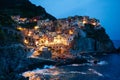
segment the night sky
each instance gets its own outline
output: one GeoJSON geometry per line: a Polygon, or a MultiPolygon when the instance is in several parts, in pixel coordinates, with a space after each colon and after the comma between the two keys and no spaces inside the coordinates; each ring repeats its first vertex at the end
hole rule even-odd
{"type": "Polygon", "coordinates": [[[57,18],[64,18],[70,16],[78,15],[85,16],[90,16],[92,18],[96,18],[100,20],[101,21],[101,25],[105,28],[107,33],[113,41],[114,40],[120,40],[120,0],[29,0],[33,3],[37,5],[40,5],[45,8],[46,11],[51,14],[57,18]]]}

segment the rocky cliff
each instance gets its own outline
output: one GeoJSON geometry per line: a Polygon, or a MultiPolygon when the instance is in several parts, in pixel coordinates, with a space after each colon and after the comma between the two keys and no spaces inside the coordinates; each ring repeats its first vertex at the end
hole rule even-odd
{"type": "Polygon", "coordinates": [[[96,29],[92,26],[94,25],[86,24],[85,27],[85,29],[81,31],[80,29],[78,37],[75,38],[75,43],[73,47],[73,50],[78,50],[80,52],[114,52],[115,50],[115,48],[112,41],[111,41],[109,37],[106,33],[104,28],[102,26],[100,29],[96,29]],[[82,32],[83,35],[81,35],[82,32]]]}

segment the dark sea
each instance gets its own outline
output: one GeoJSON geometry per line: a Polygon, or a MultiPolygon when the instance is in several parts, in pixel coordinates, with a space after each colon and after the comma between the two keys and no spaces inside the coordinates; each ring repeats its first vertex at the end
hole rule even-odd
{"type": "MultiPolygon", "coordinates": [[[[39,73],[41,76],[42,74],[41,79],[46,80],[120,80],[120,54],[113,54],[115,53],[107,55],[102,55],[96,58],[99,59],[100,63],[99,61],[98,64],[73,64],[59,67],[49,66],[45,66],[45,68],[45,69],[38,69],[32,71],[30,72],[39,73]],[[46,68],[48,68],[50,69],[46,69],[46,68]]],[[[116,47],[119,47],[120,45],[120,41],[115,42],[114,40],[114,42],[116,47]]]]}

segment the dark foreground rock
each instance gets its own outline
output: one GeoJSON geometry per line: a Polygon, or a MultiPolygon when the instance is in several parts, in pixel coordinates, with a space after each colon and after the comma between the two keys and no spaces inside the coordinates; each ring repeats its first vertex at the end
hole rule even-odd
{"type": "Polygon", "coordinates": [[[20,68],[16,71],[19,72],[21,72],[19,73],[24,72],[30,70],[32,70],[38,68],[43,68],[45,64],[46,65],[50,65],[57,66],[62,66],[72,64],[78,64],[87,63],[88,62],[87,59],[83,58],[75,57],[77,58],[72,59],[68,59],[62,60],[64,59],[59,60],[55,61],[57,60],[52,60],[40,59],[36,59],[32,58],[25,60],[27,61],[23,63],[25,64],[20,68]]]}
{"type": "Polygon", "coordinates": [[[62,66],[72,64],[78,64],[87,63],[88,62],[87,59],[83,58],[75,57],[77,58],[72,59],[68,59],[57,61],[58,62],[54,65],[57,66],[62,66]]]}
{"type": "Polygon", "coordinates": [[[6,48],[8,47],[4,48],[0,48],[0,80],[17,80],[18,78],[18,72],[17,71],[21,66],[24,61],[26,56],[24,55],[26,55],[22,47],[12,47],[6,48]]]}

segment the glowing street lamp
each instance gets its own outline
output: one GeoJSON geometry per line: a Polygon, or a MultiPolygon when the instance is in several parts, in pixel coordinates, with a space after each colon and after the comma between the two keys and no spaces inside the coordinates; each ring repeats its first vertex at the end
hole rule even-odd
{"type": "Polygon", "coordinates": [[[34,28],[35,30],[39,29],[39,26],[35,26],[34,28]]]}
{"type": "Polygon", "coordinates": [[[32,33],[33,32],[29,31],[28,36],[31,36],[32,33]]]}
{"type": "Polygon", "coordinates": [[[69,30],[69,34],[72,35],[73,33],[73,31],[71,30],[69,30]]]}
{"type": "Polygon", "coordinates": [[[23,30],[23,28],[19,27],[16,28],[21,31],[23,30]]]}
{"type": "Polygon", "coordinates": [[[35,44],[38,45],[38,41],[36,41],[35,44]]]}
{"type": "Polygon", "coordinates": [[[88,22],[85,20],[83,20],[83,24],[86,24],[88,22]]]}
{"type": "Polygon", "coordinates": [[[93,22],[92,25],[96,26],[97,25],[96,22],[93,22]]]}
{"type": "Polygon", "coordinates": [[[25,39],[24,42],[26,44],[30,43],[25,39]]]}

